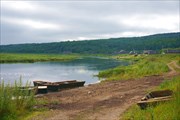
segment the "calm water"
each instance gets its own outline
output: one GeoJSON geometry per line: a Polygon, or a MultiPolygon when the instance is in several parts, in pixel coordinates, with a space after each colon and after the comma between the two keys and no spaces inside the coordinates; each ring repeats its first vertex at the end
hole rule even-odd
{"type": "Polygon", "coordinates": [[[95,83],[99,81],[98,77],[93,76],[97,75],[99,71],[115,67],[119,65],[128,65],[128,62],[109,59],[103,58],[91,58],[87,57],[89,58],[78,59],[73,61],[65,62],[46,62],[26,63],[6,64],[0,64],[1,69],[0,73],[1,79],[5,81],[5,83],[14,83],[15,80],[19,80],[21,76],[21,78],[24,85],[28,80],[32,83],[33,80],[41,80],[54,81],[73,80],[85,80],[86,84],[95,83]]]}

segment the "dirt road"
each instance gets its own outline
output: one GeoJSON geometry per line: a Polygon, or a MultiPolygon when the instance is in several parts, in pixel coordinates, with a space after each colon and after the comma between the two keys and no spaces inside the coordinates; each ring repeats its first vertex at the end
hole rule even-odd
{"type": "MultiPolygon", "coordinates": [[[[147,90],[153,89],[154,87],[159,85],[164,79],[164,76],[148,76],[150,77],[146,77],[139,79],[134,79],[126,81],[117,81],[105,82],[98,84],[89,85],[85,87],[78,88],[69,90],[65,90],[60,92],[47,94],[48,95],[43,96],[43,98],[49,100],[47,101],[51,101],[51,104],[43,105],[37,107],[46,107],[50,109],[50,110],[47,114],[41,115],[35,118],[34,119],[34,120],[38,119],[43,120],[119,120],[121,115],[125,110],[133,104],[134,104],[142,98],[147,92],[147,90]]],[[[174,70],[173,66],[170,70],[174,70]]],[[[175,73],[172,74],[175,75],[175,73]]],[[[167,65],[170,66],[172,65],[167,65]]]]}
{"type": "Polygon", "coordinates": [[[169,77],[176,75],[177,73],[177,68],[179,71],[180,67],[176,62],[177,61],[173,61],[167,64],[168,68],[169,66],[170,71],[171,72],[169,72],[164,76],[168,77],[171,76],[169,77]]]}

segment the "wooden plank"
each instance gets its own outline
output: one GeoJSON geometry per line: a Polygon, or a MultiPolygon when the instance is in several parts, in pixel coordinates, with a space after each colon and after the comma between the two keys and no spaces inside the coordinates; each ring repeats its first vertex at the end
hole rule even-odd
{"type": "Polygon", "coordinates": [[[155,106],[160,103],[166,102],[172,100],[172,96],[164,96],[166,97],[162,97],[152,98],[147,100],[141,101],[140,101],[136,104],[142,109],[144,109],[148,107],[149,106],[155,106]]]}

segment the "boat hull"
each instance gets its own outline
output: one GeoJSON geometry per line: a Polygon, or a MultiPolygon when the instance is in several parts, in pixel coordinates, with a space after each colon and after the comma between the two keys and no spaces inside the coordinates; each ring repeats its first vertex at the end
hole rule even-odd
{"type": "Polygon", "coordinates": [[[34,85],[35,86],[47,86],[48,91],[50,91],[54,92],[59,90],[68,89],[79,87],[80,87],[84,86],[85,82],[86,81],[69,80],[71,81],[65,81],[57,82],[53,82],[39,81],[33,81],[34,85]]]}
{"type": "Polygon", "coordinates": [[[59,84],[59,89],[68,89],[73,88],[80,87],[84,86],[85,82],[86,81],[78,81],[74,82],[67,82],[59,84]]]}

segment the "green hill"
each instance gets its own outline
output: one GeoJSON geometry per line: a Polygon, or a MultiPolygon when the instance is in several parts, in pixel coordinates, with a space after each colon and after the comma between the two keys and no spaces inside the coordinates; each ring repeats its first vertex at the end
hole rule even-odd
{"type": "Polygon", "coordinates": [[[1,53],[48,53],[46,54],[53,53],[74,53],[93,54],[110,54],[117,53],[121,50],[130,51],[134,50],[138,51],[149,50],[160,50],[166,48],[176,48],[180,47],[180,32],[176,33],[172,33],[158,34],[146,36],[138,37],[130,37],[118,38],[102,39],[94,40],[74,41],[61,42],[45,43],[41,43],[23,44],[5,45],[0,45],[1,53]]]}

